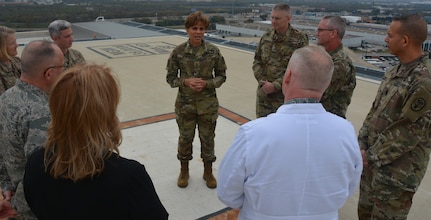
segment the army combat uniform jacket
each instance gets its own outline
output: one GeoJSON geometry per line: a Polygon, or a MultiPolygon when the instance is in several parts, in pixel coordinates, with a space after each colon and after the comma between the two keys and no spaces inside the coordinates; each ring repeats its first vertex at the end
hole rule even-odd
{"type": "Polygon", "coordinates": [[[11,57],[9,61],[11,62],[7,64],[0,62],[0,75],[1,79],[0,86],[0,94],[1,94],[8,89],[14,86],[16,81],[20,76],[21,74],[21,59],[18,57],[11,57]]]}
{"type": "Polygon", "coordinates": [[[254,75],[257,81],[266,80],[273,83],[276,89],[281,91],[282,80],[288,63],[294,51],[297,49],[308,45],[308,36],[289,25],[289,27],[285,35],[280,36],[273,30],[267,30],[261,38],[254,57],[253,68],[254,75]]]}
{"type": "Polygon", "coordinates": [[[209,112],[218,111],[218,103],[215,88],[219,88],[226,80],[226,66],[225,61],[218,48],[211,43],[203,41],[201,45],[197,47],[192,47],[188,41],[174,48],[171,54],[166,67],[167,73],[166,80],[172,88],[179,87],[176,103],[176,110],[187,109],[188,104],[196,105],[197,107],[198,114],[209,112]],[[184,80],[188,78],[201,78],[206,81],[207,85],[201,92],[195,92],[189,87],[184,85],[184,80]]]}
{"type": "Polygon", "coordinates": [[[66,69],[75,65],[76,64],[80,63],[84,63],[85,61],[84,57],[83,56],[79,51],[69,48],[64,56],[64,63],[65,69],[66,69]]]}
{"type": "Polygon", "coordinates": [[[294,51],[297,49],[308,45],[309,40],[307,35],[289,25],[286,33],[276,33],[275,30],[267,30],[261,38],[259,44],[256,49],[252,68],[256,79],[258,81],[258,85],[256,93],[257,97],[256,102],[256,113],[257,117],[265,116],[276,111],[284,102],[284,97],[281,90],[283,77],[290,59],[294,51]],[[267,81],[273,83],[276,92],[269,94],[265,94],[261,88],[260,81],[267,81]]]}
{"type": "Polygon", "coordinates": [[[429,160],[431,145],[431,73],[430,75],[431,66],[430,62],[425,54],[419,58],[409,63],[404,64],[400,63],[386,73],[379,88],[377,95],[359,133],[359,144],[361,148],[367,151],[367,158],[370,165],[373,170],[377,169],[377,178],[381,178],[380,181],[384,182],[410,192],[415,192],[424,176],[429,160]]]}
{"type": "Polygon", "coordinates": [[[330,52],[334,65],[334,69],[330,84],[324,93],[320,101],[326,110],[341,117],[345,118],[348,106],[350,104],[354,89],[356,85],[356,81],[355,70],[351,59],[344,53],[343,48],[343,44],[335,50],[330,52]]]}
{"type": "Polygon", "coordinates": [[[42,90],[18,79],[15,86],[8,90],[0,96],[0,154],[2,158],[0,162],[0,181],[3,192],[9,190],[14,191],[15,195],[12,197],[11,204],[21,215],[21,219],[30,219],[25,215],[33,215],[25,201],[22,182],[27,158],[37,147],[42,147],[47,137],[47,130],[51,117],[48,105],[48,94],[42,90]]]}

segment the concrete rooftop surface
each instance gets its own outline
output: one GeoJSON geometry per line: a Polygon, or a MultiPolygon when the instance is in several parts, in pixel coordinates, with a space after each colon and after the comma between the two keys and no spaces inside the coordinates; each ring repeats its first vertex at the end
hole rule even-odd
{"type": "MultiPolygon", "coordinates": [[[[138,38],[136,30],[130,38],[114,38],[103,40],[75,41],[72,47],[82,52],[87,61],[98,64],[104,64],[112,69],[114,73],[119,79],[122,93],[118,114],[123,127],[123,142],[120,148],[120,153],[123,157],[134,159],[144,164],[152,179],[159,197],[170,215],[170,219],[179,220],[200,219],[227,207],[219,201],[216,195],[216,189],[207,188],[202,178],[203,170],[203,164],[200,158],[200,145],[198,136],[195,137],[194,148],[194,157],[190,164],[190,180],[187,188],[180,188],[176,185],[181,163],[176,158],[177,149],[178,129],[175,119],[174,106],[177,90],[170,87],[166,82],[166,64],[170,53],[175,46],[188,40],[185,36],[149,33],[138,38]]],[[[254,52],[240,49],[216,43],[226,61],[227,67],[227,81],[217,90],[220,106],[220,115],[216,129],[215,147],[217,159],[213,166],[215,177],[218,173],[218,168],[240,125],[255,118],[255,92],[257,83],[253,76],[252,67],[254,52]]],[[[357,77],[357,85],[347,113],[347,118],[358,131],[373,101],[380,81],[357,77]]],[[[415,196],[409,218],[413,220],[430,220],[431,212],[429,205],[431,201],[431,169],[429,169],[418,191],[415,196]]],[[[340,220],[355,220],[358,196],[356,192],[339,211],[340,220]]],[[[90,23],[83,26],[91,27],[93,31],[99,27],[106,28],[105,24],[90,23]]],[[[30,34],[23,38],[17,33],[18,41],[25,43],[26,39],[35,39],[30,34]]],[[[24,47],[19,46],[19,55],[24,47]]],[[[107,32],[114,31],[110,28],[107,32]]]]}

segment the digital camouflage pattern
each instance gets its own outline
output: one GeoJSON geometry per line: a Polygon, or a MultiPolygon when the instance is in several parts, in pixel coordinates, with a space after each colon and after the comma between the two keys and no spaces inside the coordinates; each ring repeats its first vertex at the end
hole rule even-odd
{"type": "Polygon", "coordinates": [[[379,172],[376,170],[372,171],[364,169],[369,172],[363,172],[361,177],[360,192],[360,196],[358,210],[358,214],[359,220],[368,220],[372,219],[379,220],[386,220],[391,219],[402,220],[406,220],[410,209],[414,192],[403,190],[386,181],[384,176],[391,175],[390,173],[379,172]]]}
{"type": "MultiPolygon", "coordinates": [[[[377,198],[387,203],[380,209],[388,209],[391,204],[388,200],[394,197],[401,201],[406,201],[402,196],[413,196],[424,176],[428,165],[431,148],[431,64],[426,54],[416,60],[406,64],[399,64],[387,72],[383,78],[376,97],[359,133],[358,139],[361,149],[366,150],[366,157],[372,169],[364,169],[361,184],[359,207],[360,214],[369,207],[370,201],[377,198]],[[370,172],[367,179],[366,171],[370,172]]],[[[403,204],[400,213],[408,213],[410,205],[403,204]]],[[[392,213],[386,211],[386,216],[392,213]]]]}
{"type": "Polygon", "coordinates": [[[172,88],[178,87],[178,92],[175,105],[176,118],[180,133],[178,145],[178,159],[182,161],[188,161],[192,159],[192,144],[195,134],[196,125],[198,124],[199,136],[201,143],[201,158],[206,162],[213,162],[216,158],[214,154],[214,143],[216,120],[218,116],[218,108],[219,106],[215,88],[219,88],[226,80],[226,66],[225,61],[218,48],[210,43],[203,41],[199,47],[192,47],[188,42],[178,45],[172,52],[168,60],[166,69],[167,73],[166,80],[172,88]],[[206,81],[207,85],[201,92],[194,92],[189,87],[184,85],[184,80],[188,78],[201,78],[206,81]]]}
{"type": "Polygon", "coordinates": [[[85,63],[85,60],[83,56],[79,51],[69,48],[64,56],[64,63],[65,69],[66,69],[73,66],[73,65],[81,63],[85,63]]]}
{"type": "Polygon", "coordinates": [[[322,96],[321,101],[320,101],[326,110],[341,117],[346,118],[346,114],[348,106],[351,102],[351,98],[356,84],[355,68],[354,67],[351,59],[344,53],[343,48],[343,44],[335,50],[330,52],[334,65],[334,69],[330,84],[322,96]]]}
{"type": "Polygon", "coordinates": [[[0,75],[1,79],[0,88],[0,94],[1,94],[8,89],[14,86],[17,78],[18,79],[20,77],[21,73],[21,62],[20,58],[16,57],[11,57],[10,59],[10,63],[6,64],[7,63],[0,62],[0,75]]]}
{"type": "Polygon", "coordinates": [[[261,38],[256,50],[252,70],[253,68],[254,75],[258,83],[256,105],[256,117],[263,117],[275,112],[284,102],[284,96],[281,91],[282,81],[287,66],[291,56],[296,49],[307,46],[309,41],[307,35],[289,25],[288,29],[285,34],[278,34],[273,30],[267,30],[261,38]],[[268,95],[263,92],[260,87],[260,81],[268,81],[274,84],[276,92],[268,95]]]}
{"type": "Polygon", "coordinates": [[[10,190],[15,192],[10,204],[20,213],[20,219],[35,219],[25,200],[24,195],[22,182],[27,158],[36,148],[43,146],[47,136],[46,132],[51,118],[48,103],[48,94],[42,90],[18,79],[15,86],[8,90],[0,96],[0,154],[2,158],[0,162],[2,168],[0,172],[0,181],[3,192],[10,190]]]}

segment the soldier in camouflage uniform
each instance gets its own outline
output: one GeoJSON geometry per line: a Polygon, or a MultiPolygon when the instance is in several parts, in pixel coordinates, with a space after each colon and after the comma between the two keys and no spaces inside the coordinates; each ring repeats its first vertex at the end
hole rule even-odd
{"type": "MultiPolygon", "coordinates": [[[[0,87],[0,95],[4,93],[8,89],[14,86],[16,81],[21,75],[21,61],[19,57],[16,57],[18,53],[17,50],[18,45],[16,41],[15,30],[4,26],[0,26],[0,80],[1,78],[0,87]]],[[[5,172],[4,162],[2,164],[3,159],[0,153],[0,172],[5,172]]],[[[5,203],[9,203],[6,200],[5,203]]]]}
{"type": "Polygon", "coordinates": [[[317,37],[317,44],[323,46],[327,52],[331,55],[334,63],[334,70],[330,85],[323,95],[320,101],[326,110],[341,117],[346,118],[346,114],[348,106],[350,103],[356,83],[355,69],[351,59],[344,53],[342,41],[346,28],[346,24],[344,19],[338,16],[325,16],[320,22],[318,26],[316,35],[317,37]]]}
{"type": "Polygon", "coordinates": [[[64,20],[55,20],[48,26],[48,30],[51,37],[55,44],[60,47],[64,55],[64,64],[66,69],[76,64],[85,62],[83,55],[78,50],[72,49],[73,38],[72,25],[68,22],[64,20]]]}
{"type": "Polygon", "coordinates": [[[179,176],[177,186],[184,187],[188,186],[189,170],[189,162],[192,158],[192,144],[195,134],[196,125],[198,126],[199,136],[201,143],[201,157],[204,162],[204,178],[208,187],[214,189],[217,185],[216,180],[212,173],[212,164],[216,159],[214,152],[214,142],[216,122],[219,106],[215,88],[219,88],[226,80],[226,66],[225,61],[218,48],[212,44],[203,40],[204,34],[209,25],[209,19],[200,12],[195,12],[188,16],[185,22],[185,27],[189,37],[188,41],[177,46],[172,52],[167,63],[167,73],[166,80],[172,88],[178,87],[178,92],[175,104],[176,119],[180,134],[178,142],[178,152],[177,157],[181,163],[181,171],[179,176]]]}
{"type": "Polygon", "coordinates": [[[272,10],[272,25],[273,29],[267,31],[261,38],[256,50],[252,69],[255,77],[258,82],[256,105],[256,118],[264,117],[271,113],[274,113],[284,102],[284,97],[281,90],[282,81],[286,68],[291,56],[296,49],[308,45],[308,36],[298,30],[293,28],[289,23],[291,16],[291,11],[289,5],[282,3],[278,3],[272,10]]]}
{"type": "Polygon", "coordinates": [[[427,24],[421,16],[414,14],[394,18],[388,30],[385,41],[391,54],[395,55],[400,59],[400,63],[387,72],[383,78],[376,97],[359,133],[358,139],[364,163],[364,170],[361,177],[360,194],[358,209],[359,220],[374,219],[386,220],[390,219],[397,220],[406,219],[412,204],[412,199],[420,184],[427,169],[431,147],[431,64],[427,55],[422,52],[421,46],[427,37],[427,24]]]}
{"type": "Polygon", "coordinates": [[[13,87],[9,89],[0,96],[0,154],[3,159],[0,163],[3,169],[0,172],[0,184],[6,200],[10,200],[13,207],[18,211],[20,219],[36,219],[25,201],[22,182],[27,158],[35,148],[43,146],[46,139],[46,133],[50,119],[50,113],[48,105],[48,95],[51,87],[63,70],[64,59],[61,50],[53,43],[46,41],[32,41],[24,49],[21,56],[22,62],[22,73],[20,78],[13,87]]]}
{"type": "Polygon", "coordinates": [[[12,29],[4,26],[0,26],[0,77],[1,81],[0,86],[0,95],[6,90],[12,87],[21,74],[21,61],[19,57],[16,57],[18,53],[17,51],[18,45],[16,41],[15,31],[12,29]]]}

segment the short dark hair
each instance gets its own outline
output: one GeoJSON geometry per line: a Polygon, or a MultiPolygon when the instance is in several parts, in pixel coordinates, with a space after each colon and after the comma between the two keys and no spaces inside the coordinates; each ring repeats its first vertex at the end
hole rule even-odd
{"type": "Polygon", "coordinates": [[[279,11],[285,11],[290,18],[291,16],[291,10],[289,5],[285,3],[279,3],[275,5],[272,10],[279,11]]]}
{"type": "Polygon", "coordinates": [[[202,12],[198,11],[191,13],[186,19],[184,24],[186,29],[187,29],[193,26],[199,24],[197,23],[202,22],[206,30],[207,29],[209,28],[210,22],[207,16],[203,15],[202,12]]]}
{"type": "Polygon", "coordinates": [[[398,34],[405,35],[407,35],[412,41],[414,43],[418,45],[421,45],[427,38],[428,33],[427,28],[427,24],[423,17],[418,14],[409,14],[407,15],[403,15],[394,17],[393,20],[401,23],[401,26],[398,34]]]}

